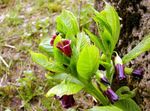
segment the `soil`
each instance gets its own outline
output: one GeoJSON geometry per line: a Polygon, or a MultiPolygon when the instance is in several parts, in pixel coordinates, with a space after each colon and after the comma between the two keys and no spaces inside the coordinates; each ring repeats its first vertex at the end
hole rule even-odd
{"type": "MultiPolygon", "coordinates": [[[[116,50],[119,54],[121,56],[125,55],[127,53],[133,48],[142,40],[144,36],[150,33],[150,0],[128,0],[130,1],[122,0],[109,0],[114,7],[116,8],[119,15],[122,18],[121,23],[122,27],[121,31],[120,38],[119,42],[118,42],[116,50]]],[[[132,81],[128,84],[133,84],[129,86],[132,88],[138,87],[138,93],[135,98],[135,100],[140,106],[142,110],[143,111],[150,111],[150,52],[146,52],[144,53],[134,60],[127,64],[127,66],[135,68],[141,67],[144,68],[144,76],[142,80],[137,82],[136,81],[132,81]]],[[[104,4],[101,0],[96,0],[95,3],[95,8],[98,10],[102,10],[102,8],[104,4]]]]}

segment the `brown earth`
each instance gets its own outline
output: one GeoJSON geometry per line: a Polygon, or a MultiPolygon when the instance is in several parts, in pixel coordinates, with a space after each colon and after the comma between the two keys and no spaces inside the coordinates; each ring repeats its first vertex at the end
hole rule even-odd
{"type": "MultiPolygon", "coordinates": [[[[144,36],[150,33],[150,0],[128,0],[130,1],[124,0],[109,0],[112,4],[116,8],[119,15],[122,19],[121,21],[122,27],[120,37],[116,50],[121,56],[125,55],[127,53],[134,47],[142,40],[144,36]]],[[[143,111],[150,111],[150,52],[146,52],[144,53],[134,60],[127,64],[127,66],[135,68],[140,67],[144,68],[144,76],[142,80],[137,82],[136,81],[132,81],[128,84],[133,84],[129,86],[132,88],[138,87],[138,93],[135,98],[135,100],[140,106],[143,111]]],[[[97,10],[101,10],[103,6],[103,2],[100,0],[96,0],[95,2],[95,6],[97,10]]]]}

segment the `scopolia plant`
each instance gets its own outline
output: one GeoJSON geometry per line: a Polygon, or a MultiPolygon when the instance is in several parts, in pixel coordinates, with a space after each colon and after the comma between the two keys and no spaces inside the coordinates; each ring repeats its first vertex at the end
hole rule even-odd
{"type": "Polygon", "coordinates": [[[51,76],[51,78],[62,81],[61,83],[55,86],[48,91],[46,95],[48,97],[54,96],[56,99],[60,100],[63,107],[65,108],[69,108],[75,104],[75,101],[73,97],[75,94],[82,90],[84,90],[96,99],[100,106],[95,106],[91,109],[87,109],[90,111],[136,111],[140,111],[139,107],[132,99],[136,94],[134,89],[131,91],[128,86],[122,86],[115,92],[113,87],[113,80],[116,80],[119,87],[122,81],[127,81],[127,78],[130,74],[141,79],[143,75],[143,70],[137,69],[128,68],[125,64],[129,62],[136,57],[142,53],[150,49],[150,36],[146,36],[140,43],[127,54],[122,57],[124,58],[119,57],[118,53],[114,50],[119,38],[120,30],[120,23],[118,14],[112,6],[106,3],[105,8],[100,12],[95,11],[97,10],[92,9],[94,14],[93,19],[97,25],[98,33],[96,36],[87,29],[80,31],[78,22],[76,18],[70,11],[64,10],[62,12],[56,19],[56,32],[51,39],[44,40],[40,43],[39,48],[44,54],[40,53],[36,53],[32,51],[30,51],[33,61],[37,63],[47,69],[51,74],[45,76],[51,76]]]}

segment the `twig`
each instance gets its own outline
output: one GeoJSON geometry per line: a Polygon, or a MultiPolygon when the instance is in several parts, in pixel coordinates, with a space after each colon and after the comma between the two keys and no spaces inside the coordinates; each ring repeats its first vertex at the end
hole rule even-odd
{"type": "Polygon", "coordinates": [[[4,57],[0,56],[0,59],[4,64],[8,69],[9,67],[9,66],[3,58],[4,57]]]}

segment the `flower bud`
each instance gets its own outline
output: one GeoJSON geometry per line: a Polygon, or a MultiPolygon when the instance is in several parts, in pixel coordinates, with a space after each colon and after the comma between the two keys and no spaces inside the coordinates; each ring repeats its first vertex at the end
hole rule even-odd
{"type": "Polygon", "coordinates": [[[137,68],[139,69],[134,69],[132,73],[133,77],[138,79],[142,79],[143,77],[143,68],[137,68]]]}
{"type": "Polygon", "coordinates": [[[108,80],[104,74],[102,73],[103,72],[98,70],[96,73],[96,76],[98,80],[100,80],[101,83],[107,86],[110,85],[109,81],[108,80]]]}
{"type": "Polygon", "coordinates": [[[124,66],[122,62],[122,60],[118,55],[117,53],[117,56],[115,58],[115,67],[116,73],[116,77],[118,81],[126,80],[126,77],[124,71],[124,66]]]}
{"type": "Polygon", "coordinates": [[[70,57],[72,53],[71,46],[71,40],[63,40],[59,42],[58,42],[56,47],[62,51],[66,56],[70,57]]]}
{"type": "Polygon", "coordinates": [[[101,83],[105,84],[106,85],[110,85],[109,81],[108,80],[104,75],[101,79],[101,83]]]}
{"type": "Polygon", "coordinates": [[[106,91],[104,91],[104,95],[106,95],[110,101],[112,103],[113,103],[119,100],[119,98],[117,94],[109,87],[109,89],[108,87],[106,91]]]}

